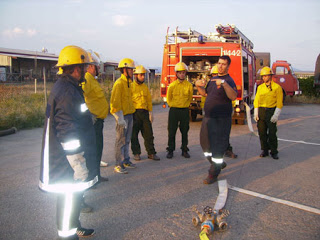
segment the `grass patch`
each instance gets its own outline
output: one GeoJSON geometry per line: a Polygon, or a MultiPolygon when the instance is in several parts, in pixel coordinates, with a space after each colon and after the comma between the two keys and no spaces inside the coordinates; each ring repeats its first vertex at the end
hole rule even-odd
{"type": "MultiPolygon", "coordinates": [[[[0,109],[1,113],[0,118],[0,130],[5,130],[15,126],[18,129],[28,129],[38,127],[43,127],[45,119],[45,102],[44,87],[43,83],[38,83],[36,89],[36,94],[34,84],[29,83],[27,84],[12,84],[8,85],[4,84],[0,84],[0,109]]],[[[159,104],[162,100],[160,96],[160,82],[150,83],[150,89],[153,104],[159,104]]],[[[106,98],[109,104],[113,85],[113,81],[104,81],[101,85],[105,93],[106,98]]],[[[47,95],[49,96],[53,83],[47,83],[47,95]]]]}

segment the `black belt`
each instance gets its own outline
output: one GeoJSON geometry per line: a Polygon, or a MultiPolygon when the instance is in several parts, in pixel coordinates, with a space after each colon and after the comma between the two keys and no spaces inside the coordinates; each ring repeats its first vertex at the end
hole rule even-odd
{"type": "Polygon", "coordinates": [[[277,107],[270,108],[262,107],[258,107],[266,110],[273,110],[277,107]]]}
{"type": "Polygon", "coordinates": [[[185,109],[190,109],[188,107],[186,108],[181,108],[173,107],[169,107],[172,109],[182,109],[180,110],[185,109]]]}
{"type": "Polygon", "coordinates": [[[144,109],[136,109],[136,112],[148,112],[148,110],[144,109]]]}

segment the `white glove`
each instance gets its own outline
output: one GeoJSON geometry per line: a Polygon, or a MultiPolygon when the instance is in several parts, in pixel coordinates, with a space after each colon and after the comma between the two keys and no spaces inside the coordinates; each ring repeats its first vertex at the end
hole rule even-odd
{"type": "Polygon", "coordinates": [[[71,167],[73,168],[74,172],[74,180],[79,180],[84,181],[87,179],[88,175],[88,170],[86,166],[86,161],[84,157],[83,156],[84,152],[76,154],[66,156],[68,160],[71,167]]]}
{"type": "Polygon", "coordinates": [[[270,120],[271,122],[276,123],[278,120],[278,118],[281,112],[281,109],[277,108],[276,108],[274,113],[270,120]]]}
{"type": "Polygon", "coordinates": [[[152,123],[154,119],[153,116],[153,112],[151,111],[149,111],[149,119],[151,123],[152,123]]]}
{"type": "Polygon", "coordinates": [[[124,119],[123,112],[121,111],[119,111],[113,114],[113,115],[115,118],[118,124],[119,125],[125,127],[123,128],[127,128],[127,124],[125,120],[124,119]]]}
{"type": "Polygon", "coordinates": [[[258,108],[254,108],[254,120],[257,122],[259,119],[258,112],[258,108]]]}

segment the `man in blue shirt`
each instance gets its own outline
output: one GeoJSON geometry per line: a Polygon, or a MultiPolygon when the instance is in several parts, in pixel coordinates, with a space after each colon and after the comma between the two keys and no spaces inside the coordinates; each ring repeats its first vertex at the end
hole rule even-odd
{"type": "Polygon", "coordinates": [[[232,101],[236,99],[237,95],[237,91],[235,83],[228,73],[228,70],[231,63],[231,60],[229,56],[220,56],[217,64],[218,68],[218,76],[214,77],[208,82],[207,87],[204,80],[197,80],[196,85],[199,93],[204,96],[207,95],[204,107],[205,115],[202,124],[200,135],[200,142],[205,155],[211,164],[208,176],[204,181],[205,184],[211,184],[215,182],[222,168],[226,166],[223,160],[223,156],[228,147],[230,132],[231,131],[232,101]]]}

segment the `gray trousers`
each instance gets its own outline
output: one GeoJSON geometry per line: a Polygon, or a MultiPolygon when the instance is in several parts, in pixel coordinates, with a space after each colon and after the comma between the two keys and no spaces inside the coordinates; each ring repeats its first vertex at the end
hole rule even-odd
{"type": "Polygon", "coordinates": [[[129,114],[124,116],[124,120],[125,120],[127,124],[127,128],[125,128],[121,126],[116,123],[116,135],[115,148],[115,152],[116,166],[120,166],[123,163],[127,163],[130,161],[129,150],[129,145],[131,140],[133,123],[133,114],[129,114]]]}

